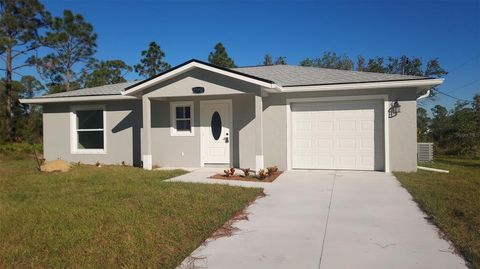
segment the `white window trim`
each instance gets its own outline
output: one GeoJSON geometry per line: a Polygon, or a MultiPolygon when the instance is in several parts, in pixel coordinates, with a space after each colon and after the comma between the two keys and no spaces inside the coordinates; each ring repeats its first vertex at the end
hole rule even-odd
{"type": "MultiPolygon", "coordinates": [[[[106,110],[105,105],[79,105],[77,106],[71,106],[70,111],[70,134],[71,154],[107,154],[107,131],[106,110]],[[76,112],[84,110],[103,110],[103,119],[104,149],[78,149],[78,140],[77,123],[76,112]]],[[[97,129],[100,130],[102,129],[97,129]]]]}
{"type": "Polygon", "coordinates": [[[192,101],[182,101],[178,102],[170,102],[170,132],[171,136],[194,136],[194,113],[195,115],[194,108],[194,102],[192,101]],[[186,107],[189,106],[190,108],[191,131],[177,131],[176,124],[176,108],[179,107],[186,107]]]}

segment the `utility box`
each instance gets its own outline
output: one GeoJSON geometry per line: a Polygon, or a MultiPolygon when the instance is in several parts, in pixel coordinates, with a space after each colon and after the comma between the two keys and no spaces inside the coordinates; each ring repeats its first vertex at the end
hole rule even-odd
{"type": "Polygon", "coordinates": [[[429,162],[433,161],[433,154],[434,156],[433,147],[433,143],[417,143],[417,158],[418,162],[429,162]]]}

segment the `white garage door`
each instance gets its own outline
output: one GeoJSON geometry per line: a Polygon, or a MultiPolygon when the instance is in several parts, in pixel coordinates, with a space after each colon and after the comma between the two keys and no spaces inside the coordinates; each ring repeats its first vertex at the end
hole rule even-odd
{"type": "Polygon", "coordinates": [[[383,101],[350,101],[348,102],[331,102],[297,103],[291,104],[292,115],[291,119],[292,133],[292,167],[299,169],[341,169],[364,170],[384,170],[383,113],[383,101]]]}

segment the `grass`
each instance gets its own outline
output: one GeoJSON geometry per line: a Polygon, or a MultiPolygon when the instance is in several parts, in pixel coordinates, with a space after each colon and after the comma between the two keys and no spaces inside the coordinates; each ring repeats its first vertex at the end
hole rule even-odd
{"type": "Polygon", "coordinates": [[[261,193],[261,189],[234,187],[219,185],[176,183],[166,183],[165,179],[185,173],[181,170],[169,171],[147,171],[131,167],[105,166],[100,168],[93,166],[74,166],[70,172],[48,174],[36,172],[34,161],[20,158],[15,159],[2,157],[0,161],[0,268],[119,268],[174,268],[217,229],[261,193]]]}
{"type": "Polygon", "coordinates": [[[395,173],[402,185],[410,192],[414,199],[425,212],[429,215],[431,219],[453,243],[457,249],[465,258],[473,268],[480,268],[480,160],[475,160],[448,158],[439,158],[433,163],[420,165],[449,170],[449,174],[438,173],[419,170],[417,173],[395,173]]]}

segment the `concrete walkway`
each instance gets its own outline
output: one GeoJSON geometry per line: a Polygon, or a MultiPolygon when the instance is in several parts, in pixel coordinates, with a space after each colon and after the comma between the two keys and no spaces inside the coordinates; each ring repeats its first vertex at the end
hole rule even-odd
{"type": "MultiPolygon", "coordinates": [[[[239,182],[226,182],[233,185],[264,187],[267,196],[258,200],[248,208],[249,220],[236,222],[235,227],[240,229],[235,235],[207,241],[206,245],[201,246],[182,264],[181,268],[330,268],[466,268],[462,259],[453,253],[448,242],[440,238],[436,228],[425,220],[424,215],[417,207],[407,192],[392,175],[377,172],[317,171],[287,171],[273,183],[239,182]]],[[[206,178],[216,171],[210,168],[197,170],[189,174],[178,177],[172,180],[205,183],[223,183],[223,181],[206,178]]]]}

